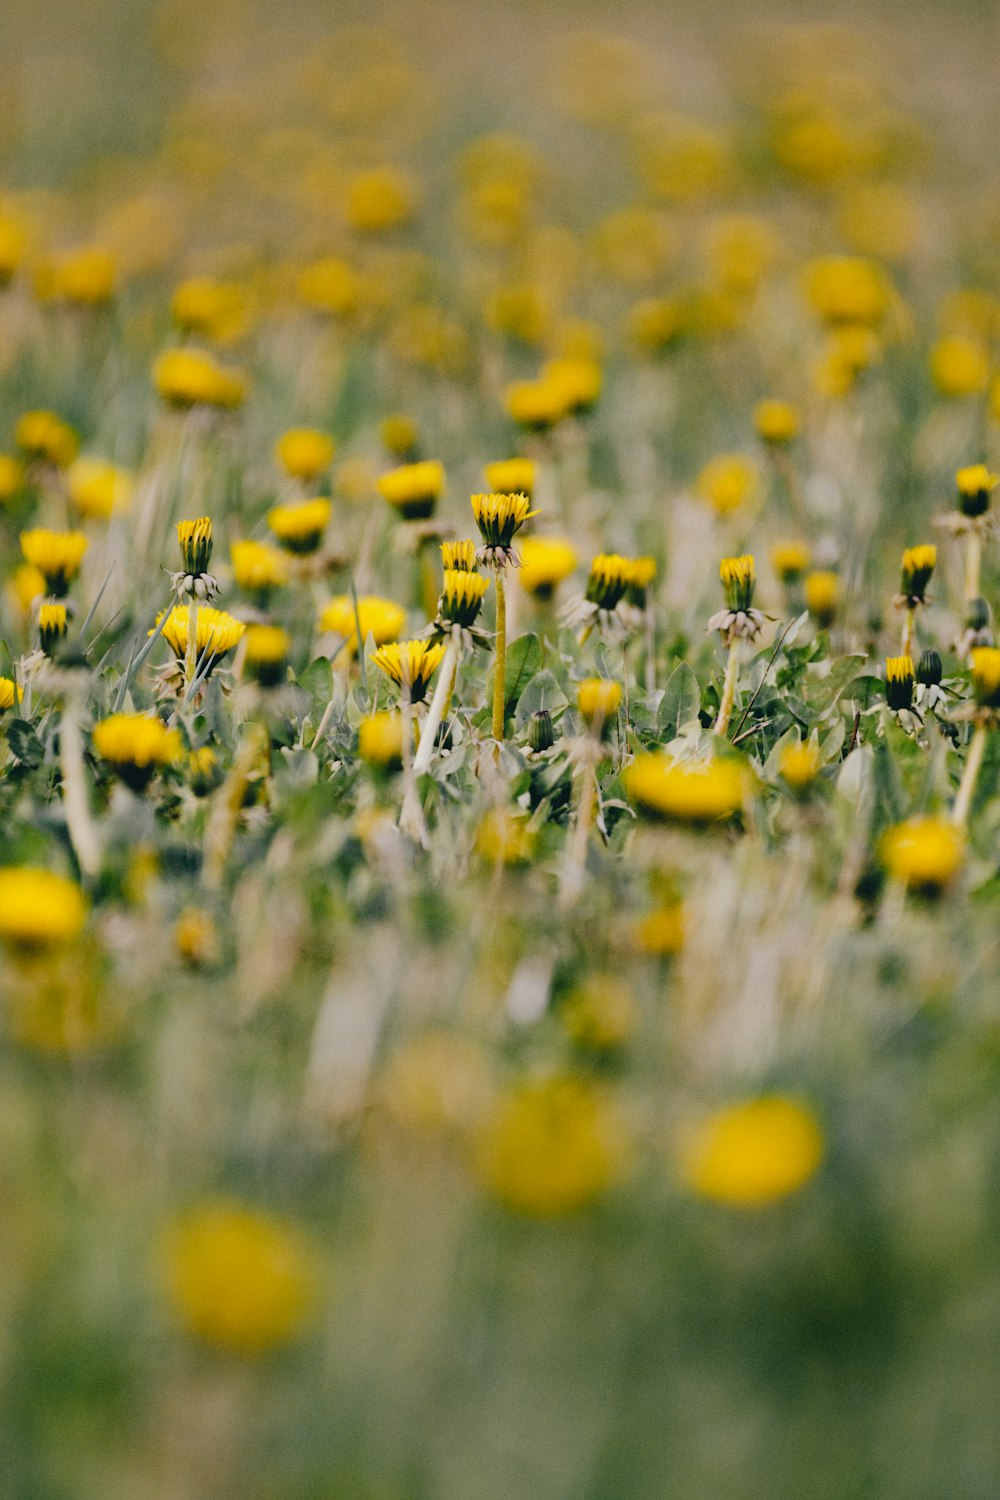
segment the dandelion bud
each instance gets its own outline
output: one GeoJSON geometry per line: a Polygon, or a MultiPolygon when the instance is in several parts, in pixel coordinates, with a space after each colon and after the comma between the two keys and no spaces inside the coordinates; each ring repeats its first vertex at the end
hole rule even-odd
{"type": "Polygon", "coordinates": [[[977,632],[989,629],[991,618],[990,607],[985,599],[980,596],[968,601],[966,609],[965,626],[967,630],[977,632]]]}
{"type": "Polygon", "coordinates": [[[211,518],[202,517],[195,520],[186,520],[176,523],[184,573],[196,576],[207,572],[212,555],[213,543],[211,518]]]}
{"type": "Polygon", "coordinates": [[[921,655],[917,664],[916,677],[919,684],[926,687],[938,686],[942,680],[943,670],[942,661],[939,653],[932,648],[927,648],[921,655]]]}
{"type": "Polygon", "coordinates": [[[972,685],[976,703],[981,707],[995,708],[1000,707],[1000,648],[983,646],[973,649],[971,656],[971,667],[972,685]]]}
{"type": "Polygon", "coordinates": [[[289,654],[291,643],[288,633],[279,626],[260,624],[248,627],[245,634],[244,672],[246,677],[264,687],[273,687],[282,681],[287,674],[289,654]]]}
{"type": "Polygon", "coordinates": [[[489,585],[487,580],[481,573],[456,570],[445,570],[443,587],[438,604],[438,619],[441,624],[469,629],[474,624],[481,609],[483,597],[489,585]]]}
{"type": "Polygon", "coordinates": [[[820,628],[828,628],[836,617],[840,596],[840,582],[837,573],[827,570],[818,570],[807,574],[804,585],[804,597],[807,608],[820,628]]]}
{"type": "Polygon", "coordinates": [[[805,543],[793,540],[776,544],[771,551],[771,562],[779,581],[786,587],[797,585],[810,565],[810,550],[805,543]]]}
{"type": "Polygon", "coordinates": [[[936,564],[937,550],[934,545],[925,544],[904,550],[902,559],[900,593],[909,605],[923,603],[927,587],[936,564]]]}
{"type": "Polygon", "coordinates": [[[532,752],[539,753],[546,751],[551,748],[554,742],[554,729],[551,714],[547,709],[539,709],[532,713],[528,725],[528,742],[532,752]]]}
{"type": "Polygon", "coordinates": [[[973,517],[984,514],[989,509],[991,493],[1000,481],[1000,477],[988,470],[985,464],[981,463],[960,468],[956,474],[959,510],[966,516],[973,517]]]}
{"type": "Polygon", "coordinates": [[[886,698],[889,708],[895,711],[912,709],[915,682],[913,662],[909,656],[886,658],[886,698]]]}
{"type": "Polygon", "coordinates": [[[622,697],[622,689],[620,684],[610,679],[588,678],[579,683],[577,691],[577,700],[580,711],[587,724],[597,733],[603,731],[609,720],[616,716],[622,697]]]}
{"type": "Polygon", "coordinates": [[[450,571],[473,572],[476,566],[476,545],[471,539],[441,543],[442,564],[446,573],[450,571]]]}
{"type": "Polygon", "coordinates": [[[585,593],[586,600],[594,604],[601,610],[612,611],[623,597],[629,582],[631,565],[629,560],[615,554],[600,554],[592,560],[585,593]]]}
{"type": "Polygon", "coordinates": [[[66,637],[68,628],[66,605],[57,603],[48,603],[41,606],[39,612],[39,628],[41,649],[46,655],[51,657],[58,646],[66,637]]]}

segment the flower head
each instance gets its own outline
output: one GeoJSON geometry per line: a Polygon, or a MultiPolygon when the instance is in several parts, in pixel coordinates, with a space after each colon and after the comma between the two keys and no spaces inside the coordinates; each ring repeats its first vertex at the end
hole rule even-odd
{"type": "Polygon", "coordinates": [[[555,426],[569,414],[571,394],[561,383],[553,380],[541,379],[532,381],[517,381],[507,386],[504,393],[504,405],[508,415],[518,425],[530,431],[543,432],[555,426]]]}
{"type": "Polygon", "coordinates": [[[279,626],[271,624],[251,624],[246,628],[243,644],[243,661],[245,676],[265,687],[273,687],[282,681],[287,673],[292,641],[288,632],[279,626]]]}
{"type": "Polygon", "coordinates": [[[489,809],[476,830],[475,845],[477,854],[487,862],[494,865],[516,865],[528,863],[534,851],[536,835],[527,817],[504,806],[489,809]]]}
{"type": "Polygon", "coordinates": [[[626,789],[643,810],[654,816],[684,823],[704,825],[730,818],[742,809],[747,791],[746,773],[741,763],[730,758],[699,762],[679,762],[663,752],[649,752],[639,756],[623,773],[626,789]]]}
{"type": "Polygon", "coordinates": [[[577,688],[577,703],[584,720],[594,729],[595,733],[600,733],[611,719],[617,714],[622,698],[622,689],[619,683],[609,679],[589,678],[581,681],[577,688]]]}
{"type": "Polygon", "coordinates": [[[68,617],[66,604],[47,602],[40,605],[38,620],[41,648],[46,655],[51,656],[59,645],[66,637],[68,630],[68,617]]]}
{"type": "Polygon", "coordinates": [[[68,592],[69,586],[78,573],[89,542],[82,531],[55,531],[44,528],[35,528],[21,533],[21,548],[25,559],[39,570],[45,579],[46,592],[60,599],[68,592]]]}
{"type": "Polygon", "coordinates": [[[804,598],[807,609],[821,628],[826,628],[835,620],[839,605],[841,588],[838,574],[829,570],[815,570],[807,574],[804,583],[804,598]]]}
{"type": "Polygon", "coordinates": [[[923,544],[905,550],[902,556],[900,594],[901,598],[911,607],[924,602],[926,589],[935,568],[937,559],[937,548],[930,544],[923,544]]]}
{"type": "Polygon", "coordinates": [[[592,559],[585,594],[585,599],[607,613],[613,610],[624,596],[629,582],[631,565],[630,560],[615,554],[601,554],[592,559]]]}
{"type": "Polygon", "coordinates": [[[534,492],[536,469],[534,460],[526,458],[514,458],[495,461],[484,466],[483,472],[485,480],[491,491],[502,493],[522,493],[531,498],[534,492]]]}
{"type": "Polygon", "coordinates": [[[402,760],[403,726],[401,713],[394,711],[382,711],[362,718],[358,726],[358,753],[360,758],[370,765],[384,769],[397,769],[402,760]]]}
{"type": "Polygon", "coordinates": [[[379,494],[406,520],[422,520],[430,517],[444,490],[445,472],[442,464],[435,460],[425,460],[417,463],[403,465],[388,471],[377,480],[379,494]]]}
{"type": "Polygon", "coordinates": [[[0,869],[0,937],[15,948],[30,950],[46,949],[73,941],[82,932],[88,908],[83,893],[75,883],[57,873],[34,867],[10,867],[0,869]]]}
{"type": "Polygon", "coordinates": [[[960,468],[956,474],[956,483],[960,513],[968,517],[983,515],[988,509],[992,492],[1000,481],[1000,477],[990,471],[985,464],[980,463],[960,468]]]}
{"type": "Polygon", "coordinates": [[[970,659],[972,687],[977,706],[994,709],[1000,707],[1000,648],[984,646],[973,648],[970,659]]]}
{"type": "Polygon", "coordinates": [[[260,603],[264,603],[273,589],[285,586],[288,581],[288,561],[286,555],[270,544],[250,539],[242,539],[233,542],[229,548],[234,581],[238,587],[260,603]]]}
{"type": "Polygon", "coordinates": [[[727,644],[738,638],[756,639],[766,617],[752,605],[756,582],[755,561],[753,555],[745,554],[737,557],[724,558],[720,564],[720,576],[726,599],[726,608],[712,616],[708,622],[708,631],[718,630],[727,644]]]}
{"type": "Polygon", "coordinates": [[[445,570],[442,591],[439,599],[436,624],[441,627],[458,627],[468,630],[476,623],[488,585],[488,579],[479,573],[459,570],[445,570]]]}
{"type": "Polygon", "coordinates": [[[913,660],[908,656],[903,656],[887,658],[885,663],[886,685],[886,699],[889,707],[896,711],[911,709],[913,704],[915,677],[913,660]]]}
{"type": "Polygon", "coordinates": [[[136,792],[141,792],[149,783],[158,767],[175,762],[180,758],[183,746],[179,730],[169,728],[158,718],[149,715],[117,713],[97,723],[93,728],[92,739],[95,752],[111,766],[124,783],[136,792]]]}
{"type": "Polygon", "coordinates": [[[153,378],[157,392],[167,405],[183,410],[199,406],[221,410],[231,410],[239,407],[246,398],[247,380],[243,372],[222,366],[208,351],[188,347],[165,351],[154,361],[153,378]]]}
{"type": "Polygon", "coordinates": [[[818,746],[812,740],[787,745],[781,755],[778,768],[782,779],[792,791],[800,793],[812,786],[819,774],[821,767],[821,760],[818,746]]]}
{"type": "Polygon", "coordinates": [[[26,477],[24,467],[20,461],[10,454],[0,453],[0,505],[7,504],[21,494],[26,482],[26,477]]]}
{"type": "Polygon", "coordinates": [[[798,584],[808,568],[811,560],[811,553],[807,543],[795,540],[776,543],[771,551],[771,561],[774,571],[781,583],[787,587],[798,584]]]}
{"type": "Polygon", "coordinates": [[[776,1202],[801,1189],[816,1174],[824,1153],[823,1133],[811,1109],[797,1100],[781,1096],[766,1096],[737,1103],[717,1112],[688,1133],[681,1150],[681,1168],[688,1186],[701,1196],[738,1208],[758,1208],[776,1202]]]}
{"type": "Polygon", "coordinates": [[[290,477],[308,482],[316,479],[330,469],[337,448],[332,437],[317,429],[302,427],[288,430],[279,438],[275,446],[275,454],[282,467],[290,477]]]}
{"type": "Polygon", "coordinates": [[[193,277],[183,282],[175,289],[171,302],[171,315],[176,326],[185,333],[192,334],[220,343],[232,342],[244,331],[247,320],[246,298],[240,286],[207,277],[193,277]]]}
{"type": "MultiPolygon", "coordinates": [[[[196,631],[196,671],[201,675],[207,676],[213,671],[225,655],[239,643],[246,629],[245,624],[224,611],[207,606],[198,609],[196,631]]],[[[169,610],[162,632],[163,637],[179,662],[183,662],[187,654],[190,611],[187,605],[178,605],[169,610]]],[[[156,617],[158,626],[163,615],[156,617]]]]}
{"type": "Polygon", "coordinates": [[[759,481],[757,469],[749,459],[739,454],[721,454],[709,461],[700,472],[696,484],[697,493],[720,515],[728,515],[744,506],[756,495],[759,481]]]}
{"type": "Polygon", "coordinates": [[[127,509],[131,501],[133,485],[132,477],[123,469],[97,458],[81,457],[73,462],[67,472],[67,487],[71,500],[81,515],[88,518],[104,520],[127,509]]]}
{"type": "Polygon", "coordinates": [[[49,463],[60,469],[66,468],[75,457],[79,446],[79,439],[75,431],[51,410],[34,410],[23,414],[18,420],[15,429],[15,440],[19,450],[29,458],[49,463]]]}
{"type": "Polygon", "coordinates": [[[4,676],[0,676],[0,714],[14,706],[18,698],[17,686],[13,680],[4,676]]]}
{"type": "Polygon", "coordinates": [[[194,520],[183,520],[177,523],[177,532],[181,555],[185,574],[198,575],[207,571],[213,550],[212,523],[210,517],[201,517],[194,520]]]}
{"type": "Polygon", "coordinates": [[[442,563],[445,571],[458,571],[473,572],[476,567],[476,544],[470,539],[445,542],[441,544],[442,563]]]}
{"type": "Polygon", "coordinates": [[[338,595],[329,601],[322,612],[318,629],[342,637],[346,643],[345,649],[352,654],[358,650],[358,626],[363,641],[371,635],[377,647],[397,640],[406,622],[406,611],[393,600],[372,596],[360,596],[355,607],[354,595],[338,595]]]}
{"type": "Polygon", "coordinates": [[[373,654],[373,662],[408,695],[411,703],[418,703],[424,700],[431,678],[443,659],[445,648],[442,644],[413,639],[384,645],[373,654]]]}
{"type": "Polygon", "coordinates": [[[418,425],[414,418],[404,413],[394,413],[383,419],[379,428],[380,438],[385,449],[392,455],[406,462],[415,462],[417,455],[420,435],[418,425]]]}
{"type": "Polygon", "coordinates": [[[291,1341],[305,1324],[316,1298],[316,1269],[312,1251],[298,1231],[284,1221],[245,1204],[222,1200],[206,1202],[187,1212],[169,1228],[163,1248],[166,1291],[175,1316],[188,1333],[206,1343],[246,1357],[257,1356],[291,1341]]]}
{"type": "Polygon", "coordinates": [[[800,414],[798,408],[790,402],[770,397],[758,403],[754,410],[753,417],[755,429],[763,442],[773,446],[784,446],[792,442],[799,430],[800,422],[800,414]]]}
{"type": "Polygon", "coordinates": [[[471,496],[472,511],[483,541],[479,554],[480,561],[488,565],[500,567],[517,558],[512,545],[514,537],[527,518],[536,513],[530,510],[530,500],[526,494],[488,493],[471,496]]]}
{"type": "Polygon", "coordinates": [[[559,537],[545,536],[527,536],[520,546],[521,568],[518,575],[521,585],[526,592],[542,599],[550,599],[559,583],[574,571],[577,564],[576,550],[568,540],[559,537]]]}
{"type": "Polygon", "coordinates": [[[943,818],[931,816],[919,816],[907,820],[889,829],[882,839],[879,851],[882,863],[891,877],[917,893],[932,896],[939,894],[951,882],[963,863],[965,852],[965,841],[961,830],[943,818]]]}
{"type": "Polygon", "coordinates": [[[280,544],[288,551],[298,555],[308,555],[318,550],[331,515],[332,507],[330,499],[319,497],[296,502],[279,504],[271,508],[266,517],[268,525],[280,544]]]}
{"type": "Polygon", "coordinates": [[[500,1101],[486,1127],[480,1145],[480,1167],[487,1183],[502,1202],[519,1213],[543,1217],[578,1211],[603,1194],[621,1174],[627,1156],[624,1132],[607,1096],[597,1086],[569,1077],[559,1076],[520,1085],[500,1101]]]}

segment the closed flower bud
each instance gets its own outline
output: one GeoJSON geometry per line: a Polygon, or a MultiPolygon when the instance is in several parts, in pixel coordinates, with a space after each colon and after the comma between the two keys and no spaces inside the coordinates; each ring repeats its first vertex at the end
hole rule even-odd
{"type": "Polygon", "coordinates": [[[528,742],[532,751],[539,753],[549,750],[554,742],[554,729],[551,714],[547,709],[539,709],[532,713],[528,725],[528,742]]]}
{"type": "Polygon", "coordinates": [[[245,633],[244,650],[244,670],[246,677],[264,687],[273,687],[285,678],[288,668],[288,657],[291,645],[290,637],[284,629],[276,625],[257,624],[249,626],[245,633]]]}
{"type": "Polygon", "coordinates": [[[928,648],[921,654],[917,667],[916,676],[918,683],[924,686],[938,686],[942,680],[943,670],[942,661],[938,652],[932,648],[928,648]]]}
{"type": "Polygon", "coordinates": [[[974,632],[978,632],[989,628],[991,619],[990,607],[985,599],[980,596],[968,601],[966,608],[965,623],[966,629],[974,632]]]}
{"type": "Polygon", "coordinates": [[[207,572],[213,549],[212,523],[209,517],[202,517],[195,520],[185,520],[177,523],[177,530],[184,572],[189,575],[197,575],[207,572]]]}
{"type": "Polygon", "coordinates": [[[895,711],[906,710],[912,708],[914,691],[914,671],[912,659],[908,656],[890,658],[886,659],[886,699],[889,707],[895,711]]]}
{"type": "Polygon", "coordinates": [[[956,474],[959,509],[964,515],[972,517],[984,514],[989,509],[991,494],[998,483],[998,476],[987,469],[986,465],[981,463],[960,468],[956,474]]]}

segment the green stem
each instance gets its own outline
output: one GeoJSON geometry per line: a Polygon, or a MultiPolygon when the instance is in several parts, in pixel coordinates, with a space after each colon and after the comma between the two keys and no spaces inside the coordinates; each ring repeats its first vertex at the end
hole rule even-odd
{"type": "Polygon", "coordinates": [[[718,715],[713,732],[717,735],[723,736],[727,733],[735,700],[740,658],[740,642],[738,637],[730,643],[722,697],[720,703],[718,715]]]}
{"type": "Polygon", "coordinates": [[[505,724],[506,652],[506,600],[503,568],[499,567],[496,571],[496,650],[492,720],[492,736],[499,746],[503,741],[505,724]]]}
{"type": "Polygon", "coordinates": [[[965,582],[965,593],[967,601],[979,597],[980,591],[981,556],[981,537],[978,530],[972,530],[967,534],[966,549],[965,582]]]}
{"type": "Polygon", "coordinates": [[[185,690],[189,689],[196,673],[197,655],[198,600],[193,594],[189,601],[188,610],[188,634],[185,663],[185,690]]]}
{"type": "Polygon", "coordinates": [[[962,778],[952,811],[952,822],[956,827],[964,829],[967,824],[973,796],[986,745],[987,731],[985,724],[979,723],[976,727],[969,748],[962,778]]]}

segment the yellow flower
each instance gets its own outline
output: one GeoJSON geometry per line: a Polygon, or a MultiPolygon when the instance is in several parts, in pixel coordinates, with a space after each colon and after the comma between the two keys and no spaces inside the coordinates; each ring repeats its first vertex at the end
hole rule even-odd
{"type": "Polygon", "coordinates": [[[247,627],[244,637],[244,671],[248,677],[265,687],[275,686],[285,678],[288,668],[288,659],[291,649],[291,639],[286,629],[272,624],[252,624],[247,627]]]}
{"type": "Polygon", "coordinates": [[[333,257],[329,257],[313,263],[303,270],[298,280],[298,294],[301,301],[313,310],[335,317],[346,317],[354,313],[358,306],[361,290],[360,280],[356,272],[347,262],[333,257]]]}
{"type": "Polygon", "coordinates": [[[488,579],[478,572],[445,569],[442,590],[438,603],[437,620],[440,625],[457,625],[464,629],[470,628],[475,622],[479,614],[483,598],[489,586],[488,579]]]}
{"type": "Polygon", "coordinates": [[[750,460],[740,454],[723,454],[712,459],[702,469],[696,482],[697,493],[720,515],[727,515],[741,508],[755,497],[758,487],[758,471],[750,460]]]}
{"type": "Polygon", "coordinates": [[[410,1140],[416,1132],[464,1133],[481,1122],[489,1099],[491,1079],[488,1055],[483,1047],[461,1034],[441,1029],[423,1033],[404,1043],[391,1057],[380,1083],[379,1096],[387,1112],[396,1123],[407,1131],[410,1140]]]}
{"type": "Polygon", "coordinates": [[[23,491],[26,478],[23,466],[13,455],[0,453],[0,505],[8,503],[15,498],[23,491]]]}
{"type": "Polygon", "coordinates": [[[361,639],[366,641],[370,633],[377,647],[397,640],[406,622],[406,611],[393,600],[372,596],[358,597],[356,612],[354,598],[350,594],[333,597],[326,605],[320,618],[319,629],[344,638],[347,643],[346,648],[352,654],[358,650],[358,623],[361,629],[361,639]]]}
{"type": "Polygon", "coordinates": [[[460,541],[444,542],[441,545],[442,562],[444,571],[456,571],[473,572],[476,568],[476,547],[474,542],[468,538],[460,541]]]}
{"type": "Polygon", "coordinates": [[[33,867],[0,868],[0,937],[15,947],[30,950],[44,949],[71,942],[80,935],[86,919],[87,905],[82,892],[76,884],[55,872],[33,867]]]}
{"type": "Polygon", "coordinates": [[[213,530],[211,518],[205,516],[194,519],[185,519],[177,523],[177,535],[185,574],[196,576],[206,572],[210,563],[213,549],[213,530]]]}
{"type": "Polygon", "coordinates": [[[714,273],[724,290],[742,295],[754,291],[780,254],[780,246],[775,227],[765,219],[757,215],[723,214],[712,222],[707,235],[706,252],[714,273]]]}
{"type": "Polygon", "coordinates": [[[704,762],[677,762],[661,751],[641,754],[623,773],[628,794],[648,813],[668,819],[695,824],[708,824],[731,817],[743,808],[747,787],[745,770],[741,763],[731,758],[704,762]]]}
{"type": "Polygon", "coordinates": [[[764,442],[776,445],[788,444],[797,436],[800,426],[800,415],[797,407],[788,401],[771,398],[760,401],[754,409],[753,417],[755,429],[764,442]]]}
{"type": "Polygon", "coordinates": [[[111,253],[105,247],[93,246],[67,252],[42,264],[36,273],[35,288],[36,294],[41,301],[60,301],[84,307],[100,306],[112,300],[117,286],[117,266],[111,253]]]}
{"type": "Polygon", "coordinates": [[[530,499],[533,495],[536,475],[534,460],[525,458],[514,458],[492,462],[485,465],[483,470],[484,478],[491,491],[502,493],[525,493],[530,499]]]}
{"type": "Polygon", "coordinates": [[[247,311],[245,294],[239,286],[206,277],[195,277],[182,282],[174,292],[171,303],[171,315],[176,325],[184,332],[222,343],[238,338],[246,327],[247,311]]]}
{"type": "Polygon", "coordinates": [[[912,708],[915,679],[914,665],[910,655],[886,658],[885,668],[886,682],[886,697],[888,705],[891,709],[900,710],[912,708]]]}
{"type": "Polygon", "coordinates": [[[74,945],[57,952],[21,952],[10,966],[5,1002],[8,1034],[17,1045],[49,1057],[79,1057],[111,1043],[120,1032],[123,1019],[117,997],[109,989],[97,954],[82,952],[74,945]]]}
{"type": "Polygon", "coordinates": [[[610,679],[589,678],[581,681],[577,688],[577,701],[581,714],[588,724],[603,725],[617,714],[622,698],[622,689],[620,684],[610,679]]]}
{"type": "Polygon", "coordinates": [[[960,468],[956,474],[956,483],[959,499],[959,507],[962,513],[968,516],[983,515],[989,507],[992,492],[1000,481],[1000,477],[989,470],[985,464],[980,463],[960,468]]]}
{"type": "Polygon", "coordinates": [[[755,561],[753,555],[745,554],[722,559],[720,563],[720,581],[722,582],[727,604],[731,611],[748,611],[752,604],[756,584],[755,561]]]}
{"type": "Polygon", "coordinates": [[[419,430],[416,420],[405,413],[395,413],[383,419],[379,428],[381,442],[388,452],[404,460],[409,460],[416,454],[419,438],[419,430]]]}
{"type": "Polygon", "coordinates": [[[403,729],[401,713],[381,711],[361,719],[358,728],[358,753],[360,758],[371,765],[384,768],[398,768],[402,761],[403,729]]]}
{"type": "Polygon", "coordinates": [[[479,1153],[480,1169],[489,1187],[503,1203],[517,1212],[540,1217],[571,1213],[584,1207],[606,1192],[622,1174],[626,1158],[626,1141],[622,1127],[605,1093],[595,1086],[569,1077],[557,1077],[521,1085],[499,1101],[483,1133],[479,1153]]]}
{"type": "Polygon", "coordinates": [[[234,581],[238,587],[259,600],[264,600],[272,589],[285,586],[288,580],[288,562],[285,554],[269,544],[250,539],[241,539],[231,543],[230,552],[234,581]]]}
{"type": "Polygon", "coordinates": [[[299,1334],[311,1313],[317,1293],[317,1277],[313,1251],[297,1229],[280,1219],[242,1203],[222,1199],[207,1201],[188,1211],[171,1225],[162,1244],[166,1290],[174,1315],[189,1334],[215,1347],[244,1356],[256,1356],[287,1344],[299,1334]]]}
{"type": "Polygon", "coordinates": [[[922,602],[937,560],[937,548],[932,544],[923,544],[904,550],[901,566],[901,581],[900,592],[908,600],[915,602],[922,602]]]}
{"type": "Polygon", "coordinates": [[[68,618],[66,604],[47,602],[39,607],[38,621],[41,649],[50,656],[57,645],[66,637],[68,630],[68,618]]]}
{"type": "Polygon", "coordinates": [[[407,223],[413,215],[416,202],[416,191],[411,179],[404,173],[392,167],[386,167],[356,173],[348,183],[345,210],[348,223],[358,234],[379,235],[396,229],[407,223]]]}
{"type": "Polygon", "coordinates": [[[95,724],[92,736],[94,751],[110,764],[126,785],[138,793],[146,788],[159,766],[173,763],[181,757],[183,745],[179,730],[169,728],[158,718],[143,714],[117,713],[95,724]]]}
{"type": "Polygon", "coordinates": [[[7,587],[8,596],[15,608],[22,614],[26,615],[30,612],[35,600],[45,594],[45,580],[43,575],[33,564],[22,563],[15,570],[7,587]]]}
{"type": "Polygon", "coordinates": [[[818,747],[811,741],[788,744],[780,755],[779,772],[786,784],[794,791],[803,791],[813,783],[819,774],[821,767],[821,762],[818,747]]]}
{"type": "Polygon", "coordinates": [[[642,952],[657,956],[668,956],[679,952],[683,946],[685,931],[685,917],[683,905],[679,900],[672,900],[646,914],[635,923],[633,935],[636,946],[642,952]]]}
{"type": "Polygon", "coordinates": [[[444,490],[445,476],[443,465],[437,460],[425,460],[417,463],[402,465],[383,474],[377,481],[377,487],[382,497],[397,510],[402,518],[408,520],[425,519],[431,515],[444,490]]]}
{"type": "Polygon", "coordinates": [[[932,816],[918,816],[907,820],[889,829],[882,839],[879,852],[883,864],[891,877],[910,889],[925,895],[937,895],[948,885],[961,867],[965,854],[965,841],[961,830],[945,819],[932,816]]]}
{"type": "Polygon", "coordinates": [[[9,709],[18,702],[18,694],[16,684],[12,679],[0,675],[0,713],[9,709]]]}
{"type": "Polygon", "coordinates": [[[402,689],[408,690],[411,703],[423,702],[431,678],[443,659],[445,648],[443,644],[431,644],[424,640],[416,639],[383,645],[372,655],[374,663],[402,689]]]}
{"type": "Polygon", "coordinates": [[[167,404],[182,409],[204,406],[225,410],[235,409],[245,401],[247,389],[246,377],[241,371],[221,366],[209,351],[193,348],[170,349],[158,356],[153,365],[153,379],[157,392],[167,404]]]}
{"type": "Polygon", "coordinates": [[[217,786],[221,779],[221,770],[216,752],[210,745],[204,745],[189,752],[186,758],[186,769],[190,787],[195,796],[205,796],[217,786]]]}
{"type": "Polygon", "coordinates": [[[840,600],[840,579],[836,573],[826,570],[815,570],[806,576],[804,584],[804,598],[807,608],[820,627],[825,628],[831,624],[836,616],[840,600]]]}
{"type": "Polygon", "coordinates": [[[988,348],[977,340],[961,334],[943,336],[932,349],[930,368],[935,387],[944,397],[959,398],[978,395],[986,390],[990,372],[990,362],[988,348]]]}
{"type": "Polygon", "coordinates": [[[570,410],[570,395],[565,386],[556,381],[540,379],[535,381],[516,381],[507,386],[504,393],[504,407],[509,417],[518,425],[530,430],[543,431],[556,425],[568,415],[570,410]]]}
{"type": "Polygon", "coordinates": [[[877,326],[885,316],[890,303],[890,289],[883,272],[877,264],[861,257],[829,256],[813,260],[806,267],[804,285],[807,298],[816,314],[827,324],[851,324],[869,328],[877,326]]]}
{"type": "Polygon", "coordinates": [[[185,964],[196,969],[210,967],[219,960],[219,938],[217,928],[209,915],[195,906],[182,912],[174,927],[174,942],[178,955],[185,964]]]}
{"type": "Polygon", "coordinates": [[[601,391],[603,378],[600,365],[595,360],[563,357],[547,361],[542,370],[542,381],[553,385],[561,391],[567,411],[575,413],[585,412],[591,409],[598,399],[601,391]]]}
{"type": "Polygon", "coordinates": [[[57,597],[65,596],[71,582],[78,572],[88,545],[87,537],[80,531],[57,532],[44,528],[36,528],[21,533],[21,548],[26,561],[36,567],[44,577],[47,592],[57,597]]]}
{"type": "Polygon", "coordinates": [[[58,468],[66,468],[75,457],[79,446],[79,439],[75,431],[54,413],[48,410],[34,410],[23,414],[18,420],[15,429],[15,441],[20,451],[29,457],[50,463],[58,468]]]}
{"type": "Polygon", "coordinates": [[[811,1108],[792,1098],[775,1095],[751,1099],[720,1110],[689,1132],[681,1147],[681,1170],[688,1187],[701,1196],[735,1207],[755,1209],[781,1200],[805,1187],[818,1170],[824,1155],[824,1135],[811,1108]]]}
{"type": "Polygon", "coordinates": [[[807,543],[792,540],[775,544],[771,551],[771,563],[777,576],[783,584],[788,585],[798,582],[809,566],[811,558],[811,553],[807,543]]]}
{"type": "Polygon", "coordinates": [[[612,611],[624,596],[631,577],[632,561],[617,554],[599,554],[591,562],[585,594],[586,600],[605,611],[612,611]]]}
{"type": "Polygon", "coordinates": [[[72,502],[83,517],[104,520],[128,508],[132,500],[133,480],[126,471],[110,463],[96,458],[82,457],[73,462],[67,472],[67,487],[72,502]]]}
{"type": "MultiPolygon", "coordinates": [[[[209,671],[213,670],[223,656],[238,644],[246,629],[246,625],[224,611],[203,605],[198,609],[196,631],[197,669],[200,674],[207,666],[209,671]]],[[[178,661],[185,661],[188,644],[189,610],[188,605],[178,605],[170,609],[162,634],[178,661]]],[[[157,626],[162,618],[161,614],[157,619],[157,626]]]]}
{"type": "Polygon", "coordinates": [[[520,546],[521,567],[518,573],[519,581],[526,592],[545,599],[550,598],[558,584],[571,574],[577,566],[577,554],[571,543],[563,538],[547,536],[528,536],[520,546]]]}
{"type": "Polygon", "coordinates": [[[479,493],[471,496],[472,510],[485,547],[491,551],[508,552],[514,537],[527,518],[535,514],[530,508],[531,501],[526,494],[479,493]]]}
{"type": "Polygon", "coordinates": [[[317,429],[301,427],[288,430],[279,438],[275,446],[275,453],[279,462],[289,476],[305,481],[314,480],[330,469],[337,448],[332,437],[317,429]]]}
{"type": "Polygon", "coordinates": [[[487,812],[477,828],[475,840],[476,851],[487,863],[508,865],[526,863],[531,859],[535,843],[535,833],[529,826],[527,817],[502,807],[496,807],[487,812]]]}
{"type": "Polygon", "coordinates": [[[980,706],[991,707],[1000,706],[1000,648],[984,646],[972,649],[970,659],[972,684],[976,701],[980,706]]]}
{"type": "Polygon", "coordinates": [[[267,523],[281,545],[289,551],[299,555],[307,555],[316,551],[320,545],[332,512],[331,500],[319,497],[273,506],[266,516],[267,523]]]}
{"type": "Polygon", "coordinates": [[[673,345],[681,336],[685,329],[684,313],[677,299],[668,297],[651,297],[637,302],[630,311],[628,318],[628,334],[633,345],[641,352],[654,355],[661,354],[673,345]]]}

